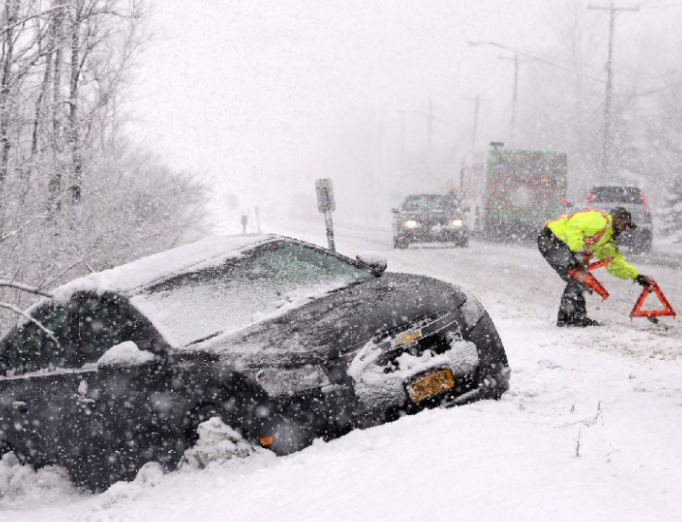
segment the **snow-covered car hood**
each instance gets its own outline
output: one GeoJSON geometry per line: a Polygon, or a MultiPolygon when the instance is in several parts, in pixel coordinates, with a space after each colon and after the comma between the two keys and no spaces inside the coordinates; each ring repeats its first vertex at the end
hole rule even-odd
{"type": "Polygon", "coordinates": [[[323,360],[347,354],[357,350],[375,335],[411,322],[428,314],[447,309],[452,310],[461,306],[467,299],[465,292],[453,285],[423,276],[390,273],[376,279],[341,289],[281,315],[234,333],[216,336],[203,342],[190,345],[179,351],[207,351],[220,353],[221,358],[259,364],[265,359],[271,359],[272,364],[298,364],[323,360]]]}

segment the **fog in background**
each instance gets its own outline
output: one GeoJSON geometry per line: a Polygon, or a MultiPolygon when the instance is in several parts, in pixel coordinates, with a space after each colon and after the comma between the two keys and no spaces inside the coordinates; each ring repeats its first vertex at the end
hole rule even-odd
{"type": "MultiPolygon", "coordinates": [[[[494,141],[525,148],[559,150],[569,153],[569,191],[579,202],[586,187],[603,177],[602,156],[609,12],[587,6],[609,6],[608,1],[552,0],[275,0],[271,1],[157,0],[152,18],[154,39],[141,59],[131,89],[131,132],[158,153],[171,166],[208,177],[213,188],[214,203],[227,224],[239,228],[239,215],[259,213],[263,222],[285,221],[293,217],[317,216],[314,188],[315,178],[332,178],[338,203],[335,219],[367,224],[390,222],[390,208],[409,192],[457,189],[461,157],[494,141]],[[513,104],[515,54],[518,58],[517,104],[513,104]]],[[[679,28],[682,24],[682,2],[663,0],[638,2],[639,11],[618,11],[614,23],[612,163],[615,175],[643,184],[653,203],[662,198],[679,153],[677,106],[682,84],[679,28]]]]}

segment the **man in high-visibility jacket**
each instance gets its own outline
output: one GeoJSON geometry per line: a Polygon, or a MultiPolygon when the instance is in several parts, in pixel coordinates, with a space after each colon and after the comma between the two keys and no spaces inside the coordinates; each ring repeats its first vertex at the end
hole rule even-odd
{"type": "Polygon", "coordinates": [[[634,281],[644,286],[652,282],[648,276],[640,275],[634,267],[627,263],[618,250],[618,238],[625,230],[637,228],[629,211],[622,207],[615,207],[608,215],[596,210],[587,209],[573,214],[559,216],[547,222],[538,237],[538,249],[549,264],[567,284],[562,296],[557,321],[558,326],[596,327],[599,323],[587,317],[584,291],[590,291],[574,277],[569,276],[569,270],[586,270],[590,258],[594,256],[599,260],[613,258],[605,269],[612,275],[621,279],[634,281]]]}

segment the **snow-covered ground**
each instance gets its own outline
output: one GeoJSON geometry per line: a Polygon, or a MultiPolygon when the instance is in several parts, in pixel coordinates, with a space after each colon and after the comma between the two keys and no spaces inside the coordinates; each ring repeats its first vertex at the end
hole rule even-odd
{"type": "MultiPolygon", "coordinates": [[[[245,458],[226,459],[234,445],[231,432],[218,425],[206,426],[201,445],[180,470],[164,476],[154,465],[143,469],[133,483],[117,483],[105,493],[94,495],[73,489],[60,469],[26,470],[7,457],[0,464],[0,520],[16,522],[59,521],[269,521],[494,521],[667,522],[682,520],[682,320],[664,319],[656,326],[641,318],[631,322],[628,316],[641,287],[614,279],[601,270],[595,274],[612,295],[602,303],[598,297],[588,296],[588,311],[605,325],[594,329],[559,329],[553,325],[563,284],[530,245],[513,247],[472,241],[469,249],[429,247],[392,250],[389,230],[340,226],[336,232],[337,249],[344,254],[372,250],[387,256],[390,270],[426,274],[459,284],[479,297],[498,327],[513,370],[510,391],[498,402],[487,401],[450,409],[428,411],[382,426],[355,432],[333,442],[319,442],[298,453],[279,459],[263,449],[245,458]]],[[[682,313],[682,280],[679,263],[671,253],[662,264],[653,255],[632,259],[640,271],[655,278],[676,310],[682,313]]],[[[282,232],[325,245],[324,228],[314,223],[305,233],[271,227],[264,232],[282,232]]]]}

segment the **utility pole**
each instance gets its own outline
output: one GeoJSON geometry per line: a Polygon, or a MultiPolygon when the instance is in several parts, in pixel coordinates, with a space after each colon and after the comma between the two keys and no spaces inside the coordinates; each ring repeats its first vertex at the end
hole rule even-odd
{"type": "Polygon", "coordinates": [[[513,89],[511,113],[510,130],[510,145],[514,146],[516,142],[516,123],[518,91],[518,69],[519,57],[518,53],[515,53],[513,58],[499,56],[498,59],[513,61],[514,67],[514,72],[513,89]]]}
{"type": "Polygon", "coordinates": [[[502,49],[510,51],[514,53],[513,58],[501,56],[497,59],[512,61],[514,65],[514,73],[513,84],[512,101],[510,127],[510,146],[516,143],[516,124],[518,100],[518,74],[519,56],[520,52],[499,43],[490,41],[486,41],[482,42],[478,41],[470,41],[468,45],[473,46],[488,45],[498,47],[502,49]]]}
{"type": "Polygon", "coordinates": [[[465,100],[474,102],[474,117],[472,135],[472,150],[475,151],[476,147],[477,134],[478,120],[480,106],[480,102],[484,100],[477,94],[475,98],[464,98],[465,100]]]}
{"type": "Polygon", "coordinates": [[[618,11],[639,11],[639,7],[615,7],[612,0],[610,0],[610,5],[607,7],[588,5],[588,9],[609,11],[609,29],[608,54],[606,67],[607,77],[604,112],[604,125],[602,155],[602,166],[605,175],[610,177],[612,174],[612,168],[610,159],[611,155],[611,136],[612,114],[613,78],[612,60],[613,56],[613,37],[615,21],[615,17],[618,11]]]}
{"type": "Polygon", "coordinates": [[[428,146],[429,160],[430,156],[432,147],[433,123],[433,110],[432,101],[433,100],[429,99],[428,125],[428,146]]]}

